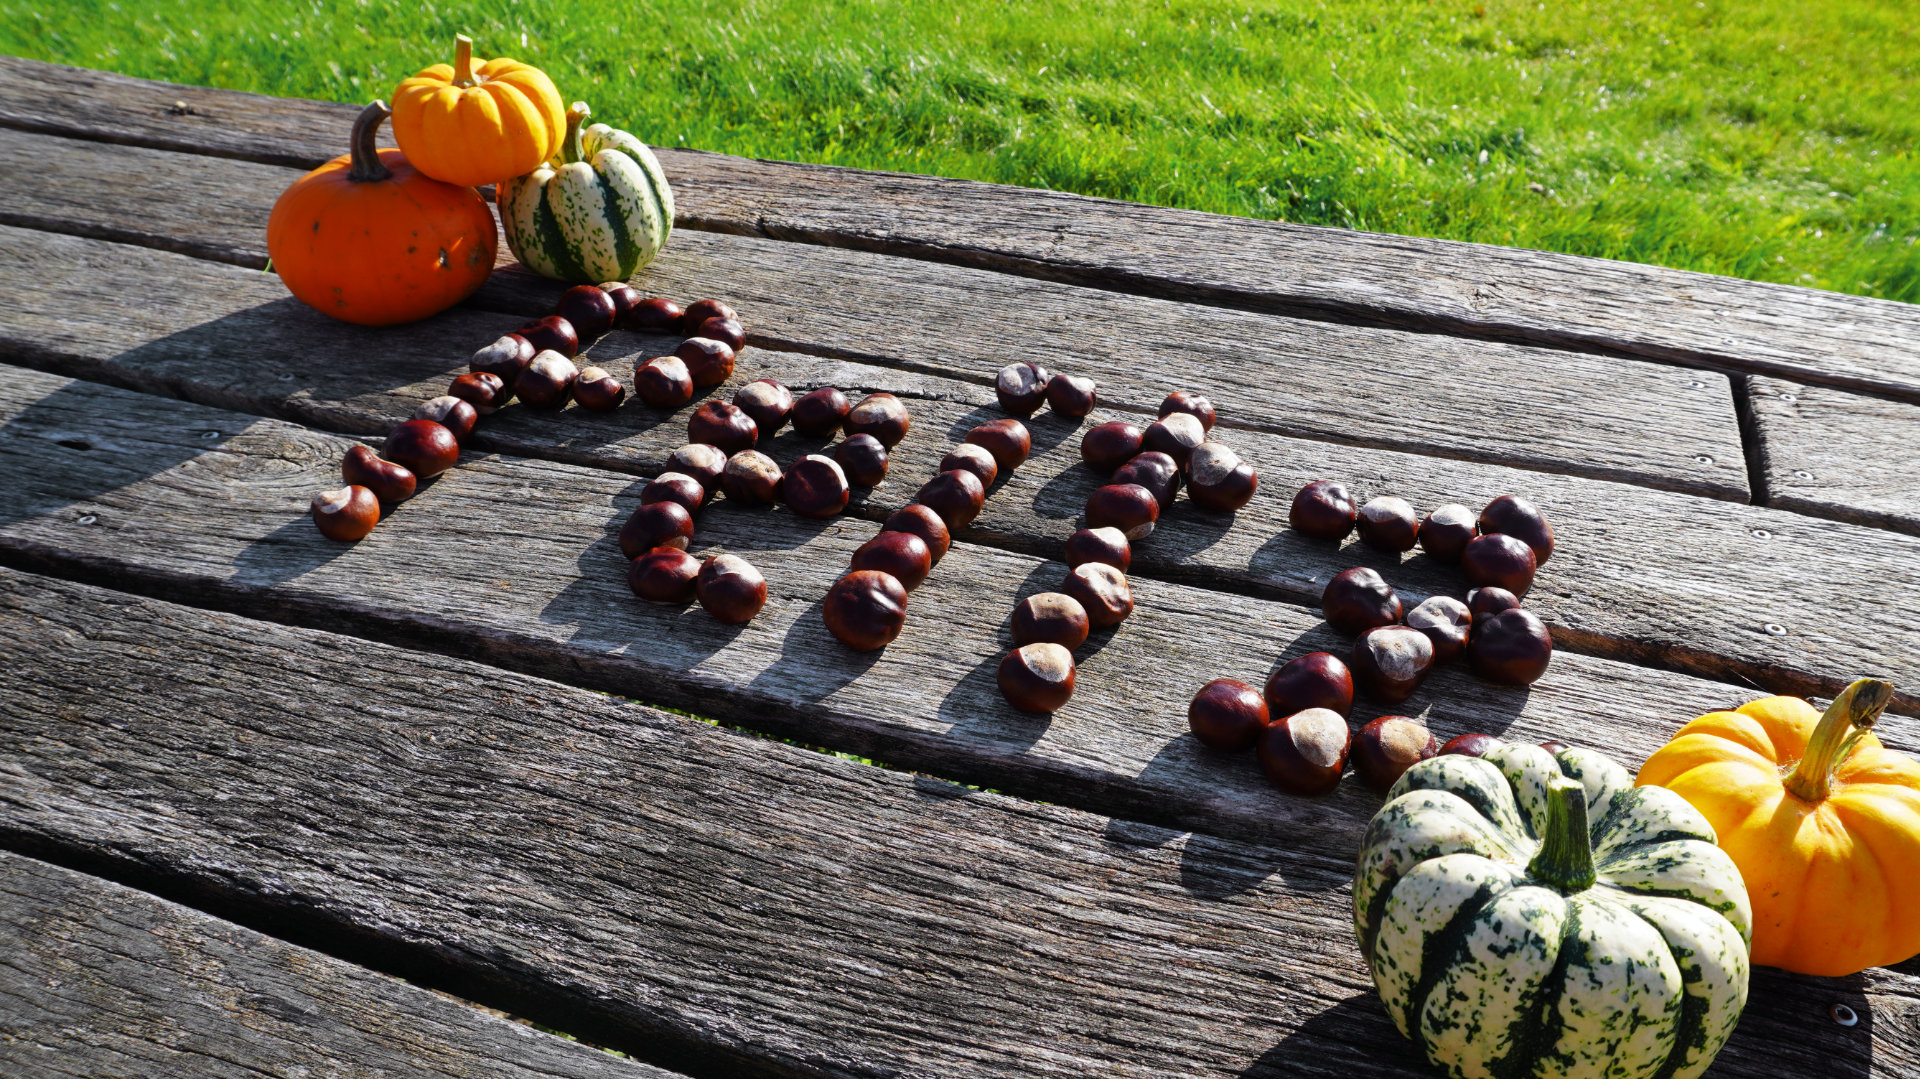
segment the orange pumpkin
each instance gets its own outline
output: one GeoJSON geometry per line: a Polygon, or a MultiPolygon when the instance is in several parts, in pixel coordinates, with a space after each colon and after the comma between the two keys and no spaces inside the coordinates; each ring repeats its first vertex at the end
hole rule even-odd
{"type": "Polygon", "coordinates": [[[1920,763],[1882,746],[1870,729],[1893,695],[1888,683],[1864,678],[1848,687],[1822,715],[1798,697],[1772,697],[1695,718],[1646,761],[1635,782],[1666,787],[1683,796],[1711,822],[1721,846],[1741,870],[1752,904],[1752,962],[1803,973],[1834,976],[1899,962],[1920,950],[1920,763]]]}
{"type": "Polygon", "coordinates": [[[377,100],[364,109],[354,124],[351,151],[302,176],[280,195],[269,218],[267,244],[272,266],[295,297],[327,315],[361,325],[390,325],[418,320],[442,311],[473,293],[489,277],[496,255],[496,225],[488,206],[475,189],[443,183],[420,174],[399,150],[375,150],[375,132],[390,110],[377,100]]]}
{"type": "Polygon", "coordinates": [[[502,57],[473,65],[470,37],[457,35],[455,64],[436,64],[401,82],[394,94],[393,131],[400,148],[421,172],[438,180],[471,186],[502,182],[531,171],[557,152],[566,133],[567,117],[559,93],[547,75],[532,66],[502,57]]]}

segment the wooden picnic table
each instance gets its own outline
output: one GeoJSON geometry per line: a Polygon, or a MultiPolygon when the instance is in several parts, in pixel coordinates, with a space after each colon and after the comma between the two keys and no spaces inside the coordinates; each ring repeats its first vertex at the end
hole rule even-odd
{"type": "MultiPolygon", "coordinates": [[[[732,301],[751,334],[735,377],[901,395],[915,418],[888,480],[828,522],[719,504],[703,514],[694,547],[745,554],[771,582],[767,610],[743,628],[633,599],[613,535],[683,431],[683,414],[501,411],[457,467],[351,547],[320,538],[304,511],[344,453],[439,393],[476,347],[551,307],[560,287],[504,263],[471,301],[424,323],[374,332],[327,320],[292,300],[265,267],[264,221],[285,184],[343,149],[355,110],[0,58],[0,925],[0,1074],[39,1075],[1431,1075],[1380,1007],[1351,935],[1348,884],[1359,834],[1380,801],[1352,779],[1326,800],[1291,798],[1186,733],[1186,700],[1214,676],[1258,682],[1287,657],[1344,644],[1316,613],[1331,574],[1370,564],[1409,598],[1463,589],[1456,569],[1302,538],[1285,527],[1291,493],[1317,477],[1431,506],[1519,492],[1547,508],[1561,543],[1530,599],[1560,649],[1545,680],[1519,691],[1444,668],[1405,706],[1445,738],[1468,730],[1596,746],[1634,767],[1689,716],[1772,692],[1825,694],[1869,672],[1900,687],[1884,738],[1920,751],[1920,308],[1895,303],[1570,256],[1244,220],[992,185],[665,150],[681,228],[634,284],[644,293],[732,301]],[[1060,579],[1056,555],[1096,477],[1078,463],[1079,425],[1040,413],[1033,459],[1001,485],[913,601],[905,635],[881,653],[849,653],[820,626],[820,600],[853,551],[971,425],[996,416],[991,375],[1013,357],[1099,380],[1102,419],[1149,414],[1172,388],[1210,395],[1225,439],[1261,470],[1260,496],[1232,518],[1176,508],[1134,555],[1135,617],[1082,652],[1077,696],[1050,718],[1010,710],[993,684],[1013,602],[1060,579]],[[502,1011],[632,1055],[628,1060],[498,1017],[502,1011]]],[[[1830,980],[1756,970],[1748,1013],[1712,1076],[1920,1074],[1920,965],[1830,980]]],[[[590,355],[621,374],[668,343],[614,331],[590,355]]],[[[788,431],[769,450],[784,463],[820,445],[788,431]]]]}

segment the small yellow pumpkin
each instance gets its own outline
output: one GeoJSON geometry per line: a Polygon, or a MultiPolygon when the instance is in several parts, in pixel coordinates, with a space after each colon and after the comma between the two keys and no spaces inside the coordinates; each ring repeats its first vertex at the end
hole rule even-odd
{"type": "Polygon", "coordinates": [[[529,172],[558,151],[566,130],[566,111],[556,87],[542,70],[504,57],[474,64],[471,38],[457,35],[455,64],[436,64],[401,82],[395,92],[391,125],[400,148],[418,170],[431,178],[468,187],[497,183],[529,172]]]}
{"type": "Polygon", "coordinates": [[[1899,962],[1920,952],[1920,893],[1920,762],[1882,746],[1870,729],[1893,696],[1890,684],[1864,678],[1850,685],[1822,715],[1799,698],[1777,696],[1697,717],[1645,761],[1635,783],[1671,788],[1704,814],[1744,878],[1753,907],[1752,962],[1807,974],[1837,976],[1899,962]]]}

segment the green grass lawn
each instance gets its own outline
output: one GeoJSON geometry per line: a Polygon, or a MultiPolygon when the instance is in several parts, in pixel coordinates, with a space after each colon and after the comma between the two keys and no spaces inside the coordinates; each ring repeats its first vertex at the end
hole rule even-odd
{"type": "Polygon", "coordinates": [[[1920,302],[1920,21],[1911,0],[1643,0],[1457,3],[1375,0],[1349,2],[861,0],[826,7],[815,0],[599,4],[446,0],[436,5],[268,0],[0,0],[0,51],[161,79],[353,102],[388,96],[399,78],[448,55],[455,31],[471,32],[483,57],[502,53],[544,66],[566,95],[651,142],[758,156],[970,177],[1233,214],[1592,254],[1920,302]]]}

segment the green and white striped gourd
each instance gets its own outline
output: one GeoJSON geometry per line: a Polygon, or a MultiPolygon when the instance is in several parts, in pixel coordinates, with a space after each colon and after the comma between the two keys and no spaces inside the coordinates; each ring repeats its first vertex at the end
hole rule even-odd
{"type": "Polygon", "coordinates": [[[670,236],[675,211],[672,193],[659,162],[651,150],[633,135],[600,123],[582,128],[591,111],[578,101],[569,108],[567,131],[558,155],[530,173],[499,185],[498,200],[507,241],[516,258],[539,274],[564,281],[586,283],[624,280],[653,260],[670,236]]]}
{"type": "Polygon", "coordinates": [[[1402,1033],[1421,1043],[1429,1059],[1458,1079],[1537,1077],[1632,1079],[1686,1079],[1704,1072],[1732,1031],[1747,999],[1751,909],[1742,877],[1699,811],[1659,786],[1635,787],[1629,773],[1597,752],[1508,744],[1477,758],[1450,754],[1422,761],[1406,771],[1368,827],[1356,869],[1354,893],[1356,933],[1387,1011],[1402,1033]]]}

